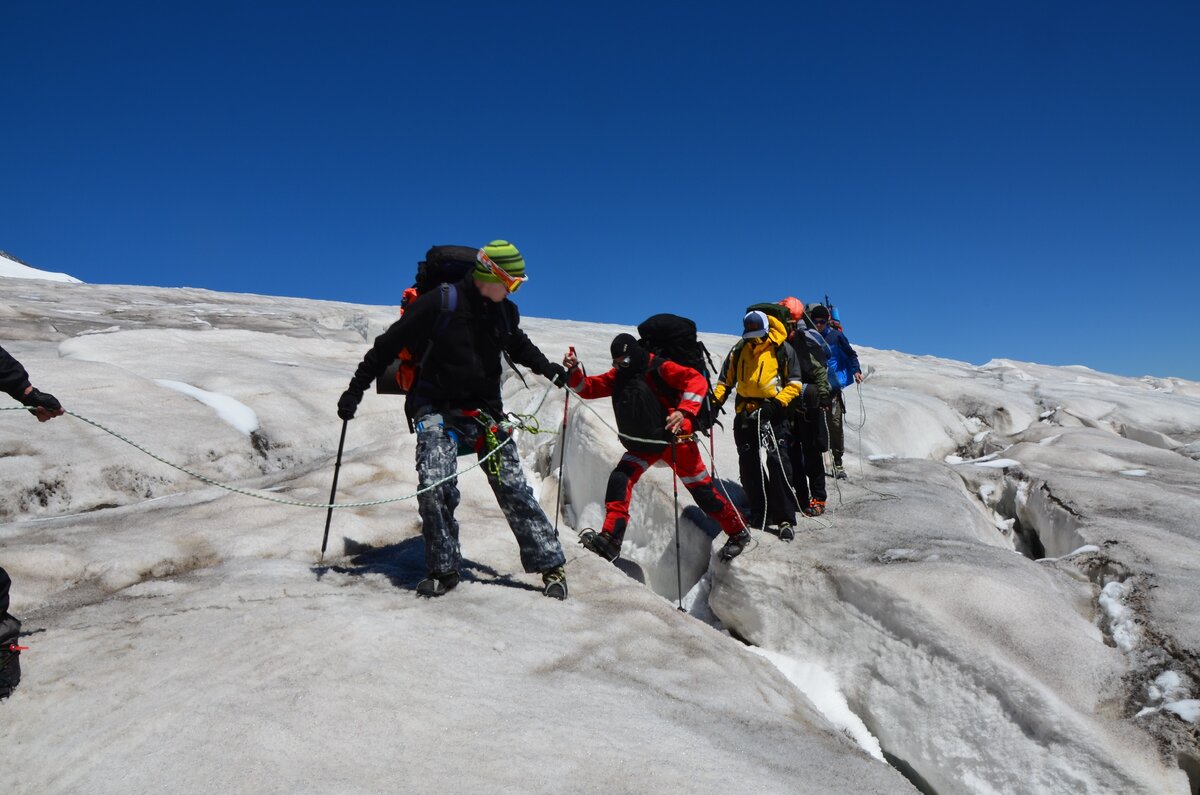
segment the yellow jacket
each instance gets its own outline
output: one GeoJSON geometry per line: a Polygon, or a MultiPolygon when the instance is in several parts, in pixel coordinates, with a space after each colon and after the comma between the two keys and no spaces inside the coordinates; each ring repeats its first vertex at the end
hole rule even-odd
{"type": "Polygon", "coordinates": [[[720,378],[714,388],[714,397],[719,404],[723,404],[729,392],[736,390],[735,413],[747,413],[756,410],[763,401],[773,398],[785,407],[802,392],[801,367],[795,349],[790,345],[785,345],[788,331],[778,319],[768,315],[768,334],[759,340],[745,340],[732,350],[722,366],[720,378]],[[786,372],[780,372],[781,362],[786,372]]]}

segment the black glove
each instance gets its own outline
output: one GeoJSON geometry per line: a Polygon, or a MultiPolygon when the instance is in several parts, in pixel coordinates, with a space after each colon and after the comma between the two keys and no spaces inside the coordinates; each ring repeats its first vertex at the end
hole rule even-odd
{"type": "Polygon", "coordinates": [[[338,408],[337,415],[343,420],[348,421],[354,418],[357,407],[363,396],[363,392],[355,387],[349,387],[343,394],[338,402],[338,408]]]}
{"type": "Polygon", "coordinates": [[[784,416],[785,407],[781,405],[776,399],[771,399],[766,401],[761,405],[759,410],[760,420],[764,422],[772,423],[784,416]]]}
{"type": "Polygon", "coordinates": [[[830,411],[832,408],[832,396],[820,398],[819,403],[820,408],[826,411],[830,411]]]}
{"type": "Polygon", "coordinates": [[[51,394],[42,392],[35,388],[31,388],[30,392],[19,397],[19,401],[25,406],[33,409],[42,408],[50,412],[56,412],[62,409],[61,403],[51,394]]]}
{"type": "Polygon", "coordinates": [[[803,385],[802,395],[806,409],[812,409],[814,410],[818,408],[820,398],[819,391],[816,385],[810,384],[803,385]]]}
{"type": "Polygon", "coordinates": [[[565,368],[559,364],[550,362],[547,371],[543,374],[557,387],[562,388],[566,388],[568,381],[568,374],[565,368]]]}

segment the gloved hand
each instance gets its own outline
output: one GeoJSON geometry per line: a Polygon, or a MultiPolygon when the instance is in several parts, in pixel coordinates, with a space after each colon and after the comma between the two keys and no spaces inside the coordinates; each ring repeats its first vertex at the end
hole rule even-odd
{"type": "Polygon", "coordinates": [[[34,409],[34,414],[40,422],[45,422],[54,417],[61,416],[64,412],[60,402],[51,394],[42,392],[36,388],[31,387],[29,392],[22,394],[18,399],[24,406],[34,409]]]}
{"type": "Polygon", "coordinates": [[[345,391],[338,402],[338,416],[345,421],[353,420],[358,405],[362,399],[363,395],[362,391],[352,386],[345,391]]]}
{"type": "Polygon", "coordinates": [[[820,399],[819,405],[822,410],[828,411],[832,411],[832,396],[831,396],[820,399]]]}
{"type": "Polygon", "coordinates": [[[551,362],[545,375],[556,387],[562,388],[566,388],[568,381],[568,374],[566,369],[561,365],[551,362]]]}
{"type": "Polygon", "coordinates": [[[806,409],[817,409],[819,404],[820,397],[818,388],[814,385],[806,383],[803,387],[802,396],[806,409]]]}
{"type": "Polygon", "coordinates": [[[759,413],[761,421],[766,422],[774,422],[784,416],[784,407],[776,400],[772,398],[762,403],[759,409],[759,413]]]}

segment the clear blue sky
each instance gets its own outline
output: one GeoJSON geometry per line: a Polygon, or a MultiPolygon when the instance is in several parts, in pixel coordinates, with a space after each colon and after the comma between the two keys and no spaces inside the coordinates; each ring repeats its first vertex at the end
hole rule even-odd
{"type": "Polygon", "coordinates": [[[1200,379],[1200,276],[1200,2],[573,3],[569,2],[69,2],[9,0],[0,4],[0,247],[38,268],[66,271],[88,282],[173,285],[395,305],[427,246],[509,238],[525,252],[531,280],[516,298],[526,315],[634,324],[657,310],[691,315],[705,331],[737,331],[744,306],[757,300],[831,295],[854,343],[981,362],[999,357],[1200,379]]]}

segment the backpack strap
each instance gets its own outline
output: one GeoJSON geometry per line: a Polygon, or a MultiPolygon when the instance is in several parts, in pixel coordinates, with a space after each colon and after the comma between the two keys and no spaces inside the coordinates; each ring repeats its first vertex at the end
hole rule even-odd
{"type": "Polygon", "coordinates": [[[508,321],[508,316],[501,305],[499,309],[502,327],[501,331],[502,335],[502,343],[501,352],[504,359],[509,366],[518,376],[524,387],[528,388],[528,384],[521,371],[517,366],[504,345],[506,345],[511,332],[508,321]]]}
{"type": "Polygon", "coordinates": [[[710,373],[718,373],[718,377],[720,377],[716,366],[714,363],[709,351],[703,342],[697,341],[697,343],[705,361],[707,362],[710,373]]]}
{"type": "Polygon", "coordinates": [[[674,402],[678,402],[678,397],[681,393],[681,391],[671,386],[666,380],[661,371],[663,359],[659,359],[658,363],[651,369],[649,374],[654,381],[657,388],[661,390],[664,394],[672,398],[674,402]]]}

